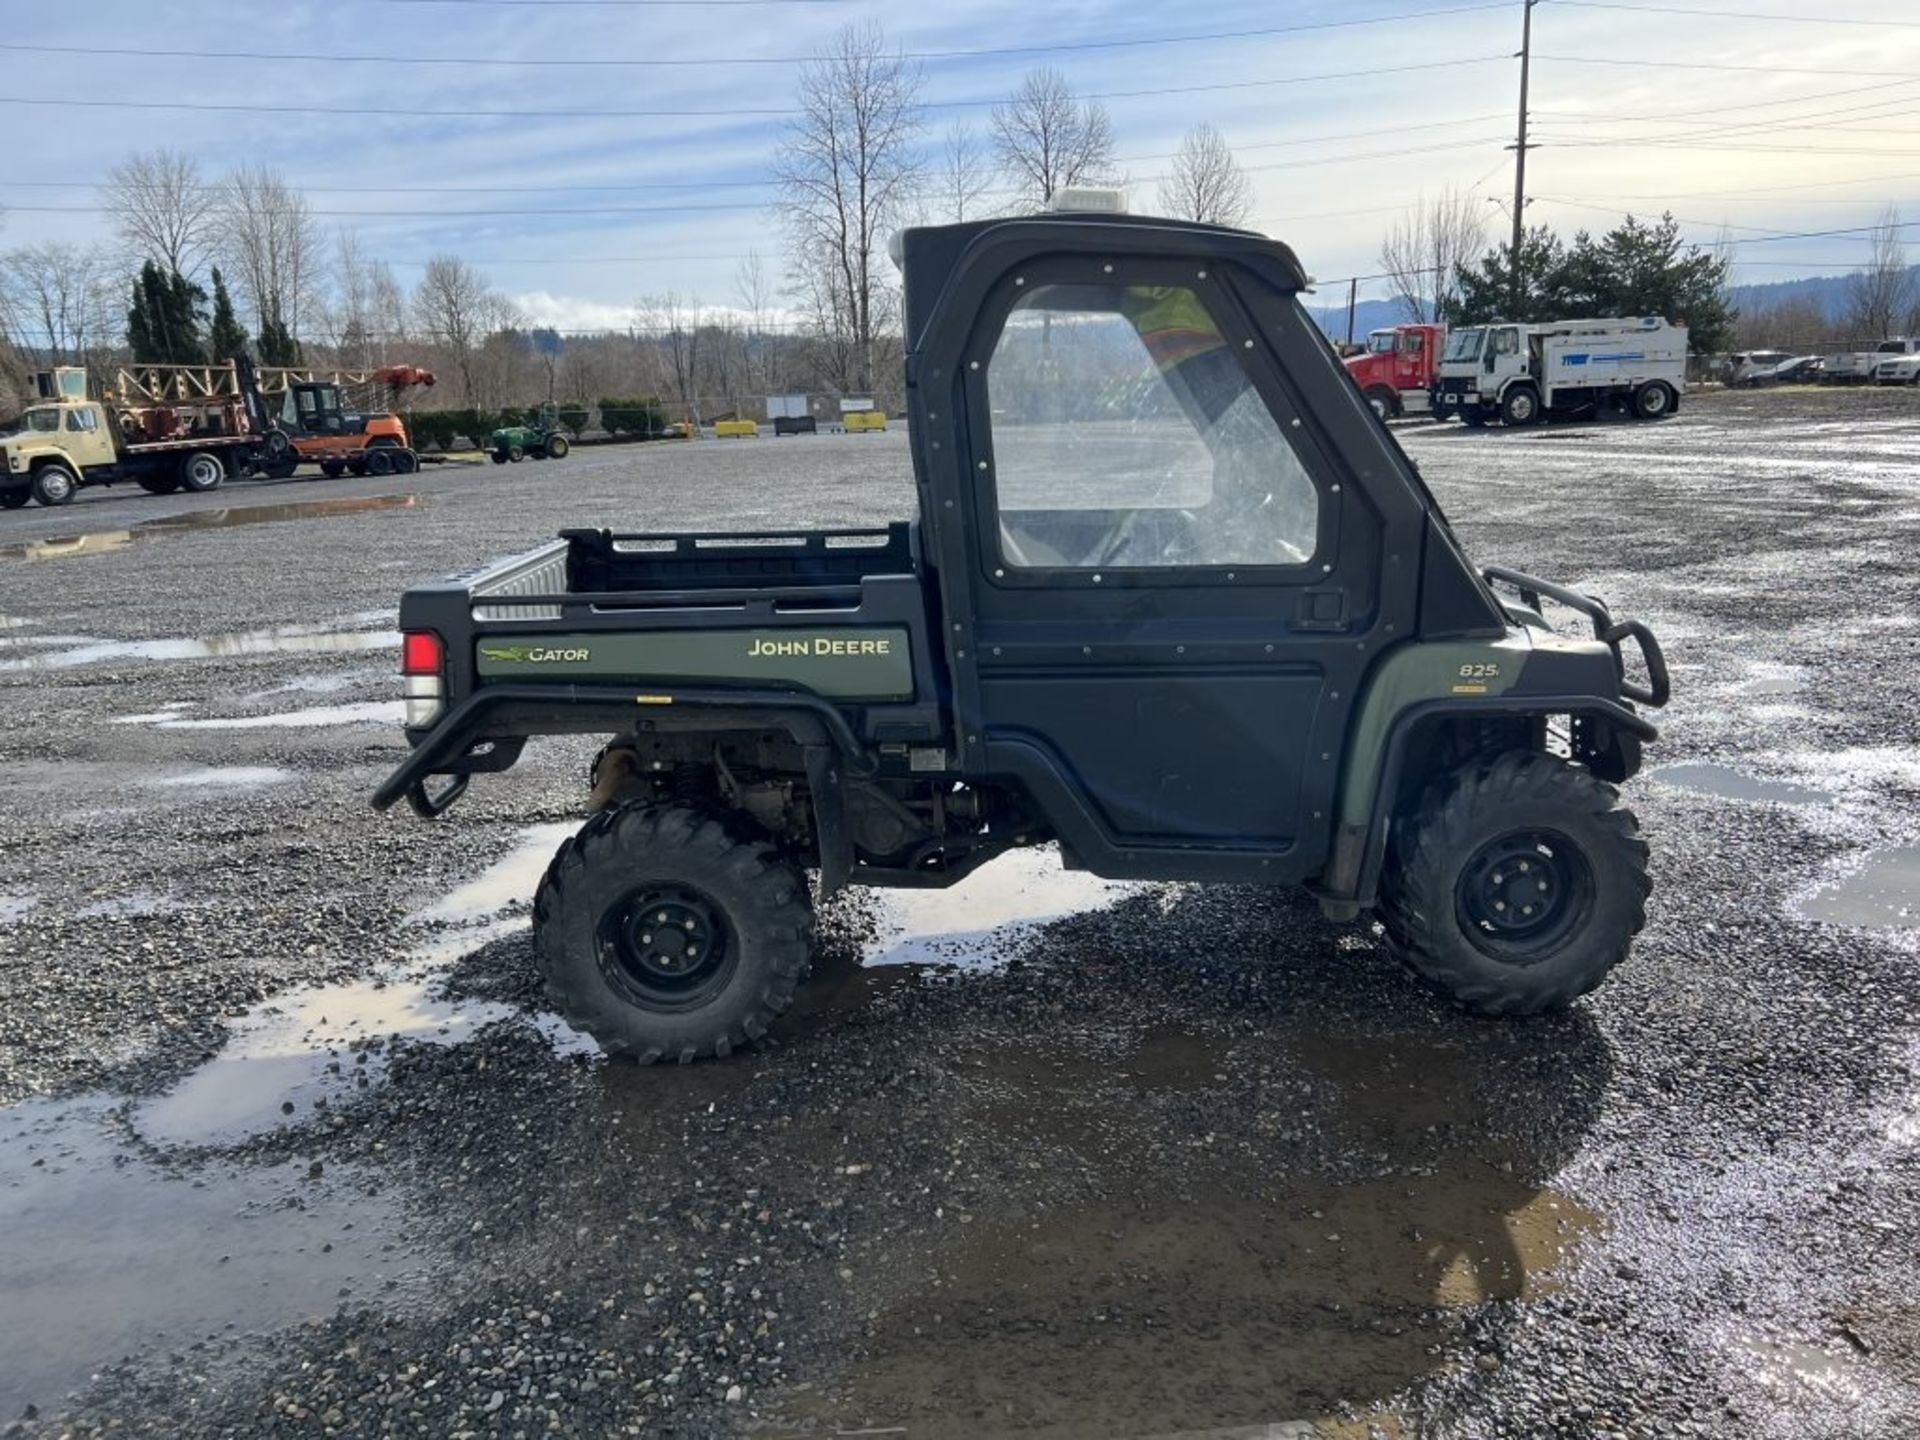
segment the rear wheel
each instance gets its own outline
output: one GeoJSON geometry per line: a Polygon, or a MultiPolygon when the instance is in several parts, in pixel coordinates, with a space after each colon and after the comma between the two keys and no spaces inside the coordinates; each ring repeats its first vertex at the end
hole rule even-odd
{"type": "Polygon", "coordinates": [[[1510,389],[1501,401],[1501,418],[1504,425],[1517,428],[1535,423],[1540,417],[1540,403],[1538,393],[1529,385],[1517,385],[1510,389]]]}
{"type": "Polygon", "coordinates": [[[556,459],[564,458],[570,451],[570,443],[565,436],[556,434],[549,437],[546,443],[545,452],[548,457],[556,459]]]}
{"type": "Polygon", "coordinates": [[[33,474],[31,482],[31,494],[41,505],[51,507],[63,506],[71,503],[79,487],[78,476],[63,463],[54,462],[40,466],[33,474]]]}
{"type": "Polygon", "coordinates": [[[225,480],[225,469],[218,456],[207,452],[196,452],[186,457],[181,463],[179,471],[180,480],[186,489],[195,493],[205,493],[218,488],[225,480]]]}
{"type": "Polygon", "coordinates": [[[328,478],[339,478],[346,473],[346,467],[342,462],[330,460],[321,462],[322,473],[328,478]]]}
{"type": "Polygon", "coordinates": [[[1588,772],[1549,755],[1526,751],[1463,770],[1429,795],[1420,812],[1397,825],[1380,912],[1390,945],[1411,969],[1466,1008],[1489,1014],[1530,1014],[1560,1008],[1596,987],[1625,956],[1645,917],[1648,853],[1631,812],[1619,806],[1615,789],[1588,772]]]}
{"type": "Polygon", "coordinates": [[[560,847],[535,896],[535,952],[555,1006],[570,1023],[592,1035],[606,1051],[648,1062],[723,1056],[764,1036],[808,973],[813,927],[811,902],[803,875],[763,841],[739,837],[718,819],[687,808],[629,804],[597,815],[560,847]]]}
{"type": "Polygon", "coordinates": [[[182,482],[178,475],[157,476],[149,475],[139,477],[136,482],[140,488],[150,494],[163,495],[175,493],[180,487],[182,482]]]}
{"type": "Polygon", "coordinates": [[[387,447],[373,449],[368,452],[365,462],[367,473],[376,476],[383,476],[391,474],[395,468],[393,455],[387,447]]]}
{"type": "Polygon", "coordinates": [[[393,469],[396,474],[408,474],[417,471],[419,462],[416,452],[410,449],[399,448],[392,451],[393,469]]]}
{"type": "Polygon", "coordinates": [[[1649,382],[1639,387],[1634,393],[1632,403],[1634,413],[1639,419],[1648,420],[1663,418],[1669,414],[1673,408],[1674,394],[1663,382],[1649,382]]]}
{"type": "Polygon", "coordinates": [[[1480,428],[1485,426],[1488,418],[1484,411],[1477,406],[1470,406],[1462,409],[1460,413],[1463,423],[1470,428],[1480,428]]]}

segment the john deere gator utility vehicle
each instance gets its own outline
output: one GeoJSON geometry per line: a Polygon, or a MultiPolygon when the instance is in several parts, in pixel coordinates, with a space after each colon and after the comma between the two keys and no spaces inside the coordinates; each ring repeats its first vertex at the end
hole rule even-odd
{"type": "Polygon", "coordinates": [[[868,529],[739,535],[668,533],[642,512],[630,532],[581,529],[473,575],[408,591],[401,604],[410,752],[373,799],[440,816],[475,776],[508,768],[535,734],[607,735],[592,781],[592,818],[558,850],[535,899],[536,947],[555,1007],[609,1050],[647,1061],[722,1055],[766,1035],[808,974],[814,886],[948,886],[1012,848],[1055,843],[1064,865],[1118,878],[1305,887],[1337,919],[1379,918],[1390,947],[1439,990],[1477,1011],[1522,1015],[1569,1004],[1619,964],[1643,921],[1648,855],[1614,787],[1637,772],[1669,681],[1652,632],[1579,591],[1469,561],[1437,502],[1299,304],[1307,276],[1288,247],[1247,231],[1107,213],[1056,213],[907,231],[903,238],[906,391],[918,518],[868,529]],[[1578,619],[1578,634],[1549,628],[1545,602],[1578,619]]]}

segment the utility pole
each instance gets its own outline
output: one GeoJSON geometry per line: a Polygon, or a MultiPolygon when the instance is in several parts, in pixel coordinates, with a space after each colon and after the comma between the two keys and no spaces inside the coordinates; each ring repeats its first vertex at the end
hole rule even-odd
{"type": "Polygon", "coordinates": [[[1528,150],[1528,101],[1531,37],[1531,13],[1538,0],[1523,0],[1523,23],[1517,133],[1516,143],[1511,147],[1516,153],[1515,186],[1512,216],[1510,308],[1517,319],[1523,295],[1523,281],[1521,251],[1524,234],[1524,211],[1526,203],[1526,157],[1528,150]]]}
{"type": "Polygon", "coordinates": [[[1350,278],[1349,286],[1349,300],[1347,310],[1346,343],[1350,348],[1354,342],[1355,314],[1357,303],[1357,284],[1358,276],[1350,278]]]}

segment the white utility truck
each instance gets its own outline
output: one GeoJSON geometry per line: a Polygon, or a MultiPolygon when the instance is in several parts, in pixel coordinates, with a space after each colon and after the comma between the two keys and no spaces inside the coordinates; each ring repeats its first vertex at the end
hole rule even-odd
{"type": "Polygon", "coordinates": [[[1653,316],[1471,326],[1450,332],[1431,403],[1437,420],[1457,416],[1474,427],[1497,419],[1510,426],[1528,425],[1545,418],[1587,418],[1607,407],[1643,419],[1660,419],[1677,411],[1686,381],[1688,329],[1653,316]]]}

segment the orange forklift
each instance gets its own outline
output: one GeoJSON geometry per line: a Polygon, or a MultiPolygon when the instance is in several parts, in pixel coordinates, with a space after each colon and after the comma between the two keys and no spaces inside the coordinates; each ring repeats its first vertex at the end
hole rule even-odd
{"type": "Polygon", "coordinates": [[[342,380],[383,388],[390,406],[396,406],[403,393],[417,387],[430,387],[436,382],[433,373],[415,366],[395,365],[374,370],[323,376],[309,370],[272,369],[261,373],[261,388],[265,393],[282,392],[277,420],[293,444],[284,474],[303,462],[316,463],[326,476],[410,473],[420,464],[400,416],[392,411],[349,411],[343,397],[342,380]]]}

